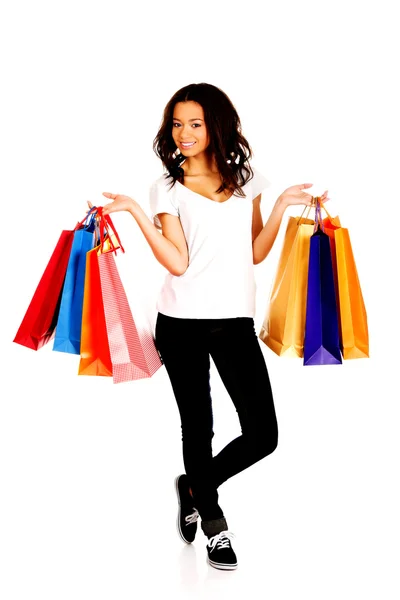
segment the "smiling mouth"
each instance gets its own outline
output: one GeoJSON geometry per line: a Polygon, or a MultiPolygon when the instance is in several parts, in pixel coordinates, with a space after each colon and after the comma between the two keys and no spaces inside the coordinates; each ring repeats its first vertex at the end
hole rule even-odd
{"type": "Polygon", "coordinates": [[[191,147],[197,142],[185,143],[182,142],[180,143],[181,147],[186,149],[191,147]]]}

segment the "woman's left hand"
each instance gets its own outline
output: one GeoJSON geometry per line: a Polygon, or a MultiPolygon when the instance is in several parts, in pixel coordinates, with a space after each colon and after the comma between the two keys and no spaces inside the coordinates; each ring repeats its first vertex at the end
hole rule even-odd
{"type": "MultiPolygon", "coordinates": [[[[288,188],[279,196],[279,201],[286,207],[292,205],[298,205],[300,204],[308,206],[312,206],[313,195],[304,191],[314,185],[310,183],[305,183],[303,184],[295,185],[288,188]]],[[[319,197],[322,204],[328,200],[328,189],[319,197]]]]}

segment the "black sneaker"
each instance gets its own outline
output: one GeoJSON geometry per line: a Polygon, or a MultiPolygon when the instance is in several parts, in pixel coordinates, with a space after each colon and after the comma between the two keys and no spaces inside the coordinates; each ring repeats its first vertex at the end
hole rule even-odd
{"type": "Polygon", "coordinates": [[[208,557],[208,561],[210,565],[218,569],[227,570],[233,570],[237,568],[237,558],[235,553],[231,546],[229,537],[234,537],[233,534],[228,531],[222,531],[208,539],[207,547],[208,557]]]}
{"type": "Polygon", "coordinates": [[[194,541],[197,530],[197,521],[199,517],[199,514],[197,510],[193,505],[193,498],[189,491],[189,486],[187,480],[187,476],[184,474],[176,477],[175,480],[175,485],[179,506],[177,520],[177,526],[178,532],[183,541],[189,544],[194,541]]]}

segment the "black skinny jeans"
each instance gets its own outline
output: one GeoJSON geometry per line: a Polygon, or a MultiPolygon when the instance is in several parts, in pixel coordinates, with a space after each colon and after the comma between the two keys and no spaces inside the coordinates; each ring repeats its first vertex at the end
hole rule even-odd
{"type": "Polygon", "coordinates": [[[155,332],[156,344],[171,382],[181,418],[183,459],[186,472],[194,497],[194,503],[203,521],[218,519],[224,516],[218,501],[217,488],[225,481],[274,451],[278,440],[278,429],[269,376],[254,326],[254,319],[247,317],[216,319],[188,319],[171,317],[158,313],[155,332]],[[239,418],[242,434],[231,442],[214,457],[212,453],[213,419],[210,383],[210,354],[235,407],[239,418]]]}

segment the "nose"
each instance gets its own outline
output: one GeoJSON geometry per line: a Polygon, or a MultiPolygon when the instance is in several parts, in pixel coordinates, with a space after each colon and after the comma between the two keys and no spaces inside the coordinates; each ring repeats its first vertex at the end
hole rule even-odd
{"type": "Polygon", "coordinates": [[[191,139],[193,134],[193,129],[189,126],[191,125],[185,125],[181,127],[180,132],[180,137],[181,141],[189,140],[191,139]]]}

